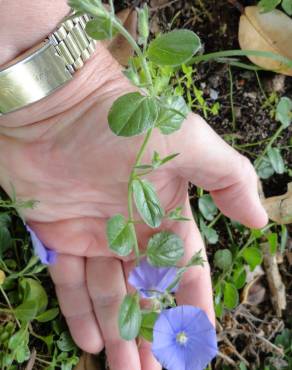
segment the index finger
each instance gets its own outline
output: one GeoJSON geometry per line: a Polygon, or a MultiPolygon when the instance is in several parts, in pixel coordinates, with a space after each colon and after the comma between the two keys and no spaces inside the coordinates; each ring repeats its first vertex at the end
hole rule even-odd
{"type": "Polygon", "coordinates": [[[210,192],[215,202],[219,208],[225,215],[250,227],[257,228],[263,227],[268,221],[267,215],[259,199],[257,188],[257,176],[255,170],[247,158],[241,155],[219,137],[202,118],[194,114],[190,114],[184,123],[182,129],[169,137],[169,145],[172,149],[172,151],[181,153],[176,160],[176,168],[179,175],[210,192]]]}

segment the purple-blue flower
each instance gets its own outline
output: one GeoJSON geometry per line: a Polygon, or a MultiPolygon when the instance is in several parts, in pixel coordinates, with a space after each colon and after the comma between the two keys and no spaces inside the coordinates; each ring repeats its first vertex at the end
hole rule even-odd
{"type": "Polygon", "coordinates": [[[39,258],[42,263],[45,264],[49,265],[55,263],[57,255],[56,251],[51,250],[44,245],[33,230],[27,225],[25,225],[27,230],[30,234],[31,239],[34,250],[34,252],[39,258]]]}
{"type": "Polygon", "coordinates": [[[154,326],[153,335],[152,351],[157,360],[168,370],[203,370],[207,365],[217,354],[217,342],[215,329],[209,320],[205,312],[197,307],[185,305],[169,309],[163,310],[159,316],[154,326]]]}
{"type": "MultiPolygon", "coordinates": [[[[168,287],[173,283],[176,277],[177,271],[177,267],[162,267],[158,268],[153,266],[149,264],[146,258],[141,260],[139,265],[133,269],[129,275],[128,282],[138,290],[140,294],[143,298],[150,298],[155,297],[165,292],[168,287]]],[[[178,286],[176,286],[170,291],[174,292],[177,290],[178,286]]]]}

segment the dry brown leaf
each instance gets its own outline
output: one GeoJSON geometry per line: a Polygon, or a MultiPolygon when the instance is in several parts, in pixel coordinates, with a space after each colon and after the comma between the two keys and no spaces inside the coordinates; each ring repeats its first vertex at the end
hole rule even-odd
{"type": "Polygon", "coordinates": [[[84,352],[81,356],[79,362],[74,369],[75,370],[101,370],[101,368],[96,356],[84,352]]]}
{"type": "MultiPolygon", "coordinates": [[[[107,40],[103,42],[108,49],[114,57],[121,65],[126,66],[130,57],[134,53],[131,47],[124,37],[119,34],[110,41],[107,40]]],[[[120,19],[124,26],[133,37],[136,41],[137,37],[137,12],[128,8],[117,13],[118,18],[120,19]]]]}
{"type": "Polygon", "coordinates": [[[282,310],[285,310],[287,305],[286,298],[286,289],[284,284],[278,267],[276,255],[271,255],[269,243],[262,243],[263,252],[263,262],[268,282],[270,292],[271,300],[275,310],[278,317],[282,317],[282,310]]]}
{"type": "Polygon", "coordinates": [[[270,219],[280,224],[288,224],[292,223],[292,183],[289,183],[287,192],[285,194],[268,198],[262,198],[261,201],[268,214],[270,219]]]}
{"type": "Polygon", "coordinates": [[[258,276],[244,287],[241,297],[241,304],[257,305],[264,301],[266,292],[266,290],[264,286],[261,281],[260,277],[258,276]]]}
{"type": "MultiPolygon", "coordinates": [[[[257,6],[250,6],[245,8],[245,10],[240,19],[239,32],[239,41],[241,49],[272,52],[292,60],[292,19],[283,12],[276,9],[267,13],[261,13],[257,6]]],[[[292,68],[287,68],[282,62],[274,60],[270,58],[266,58],[254,56],[247,56],[254,63],[266,69],[273,70],[287,75],[292,76],[292,68]]]]}

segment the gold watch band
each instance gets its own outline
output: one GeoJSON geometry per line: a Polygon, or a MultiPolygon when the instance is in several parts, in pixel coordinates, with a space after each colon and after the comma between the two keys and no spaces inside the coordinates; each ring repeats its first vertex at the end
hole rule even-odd
{"type": "Polygon", "coordinates": [[[72,79],[75,72],[80,69],[95,51],[96,41],[87,36],[85,31],[85,27],[90,18],[86,15],[82,15],[74,18],[64,20],[57,28],[44,42],[30,50],[0,70],[0,116],[22,108],[37,101],[41,100],[72,79]]]}

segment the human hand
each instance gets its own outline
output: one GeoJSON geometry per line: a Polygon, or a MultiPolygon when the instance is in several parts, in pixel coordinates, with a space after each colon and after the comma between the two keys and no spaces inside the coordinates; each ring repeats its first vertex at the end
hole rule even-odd
{"type": "MultiPolygon", "coordinates": [[[[107,219],[117,213],[126,214],[128,176],[142,141],[141,137],[123,138],[115,136],[110,130],[107,123],[107,112],[117,97],[134,89],[123,76],[118,66],[103,47],[99,45],[96,54],[76,76],[74,80],[51,96],[22,110],[0,118],[0,183],[10,195],[12,183],[19,199],[39,201],[34,210],[25,210],[23,216],[47,246],[58,252],[57,262],[50,269],[62,311],[66,319],[73,337],[79,346],[89,352],[99,352],[105,344],[111,370],[158,370],[160,366],[154,359],[146,343],[127,342],[120,339],[117,321],[117,315],[120,304],[128,289],[126,276],[133,265],[131,260],[121,260],[111,253],[107,246],[105,228],[107,219]]],[[[210,192],[214,200],[223,213],[251,227],[262,227],[268,220],[257,195],[257,178],[249,161],[237,153],[215,134],[209,126],[198,116],[190,114],[179,131],[169,136],[164,136],[154,132],[142,163],[149,163],[154,149],[163,157],[173,153],[181,153],[176,159],[149,175],[150,180],[154,183],[166,213],[180,204],[184,206],[183,215],[193,218],[187,197],[188,180],[210,192]]],[[[214,317],[209,267],[206,263],[203,267],[190,268],[184,276],[177,294],[178,303],[194,305],[204,309],[214,324],[214,317]]],[[[204,246],[195,222],[175,223],[165,220],[159,229],[167,229],[179,234],[185,244],[185,253],[182,264],[204,246]]],[[[137,225],[140,247],[144,247],[153,232],[143,225],[137,225]]]]}

